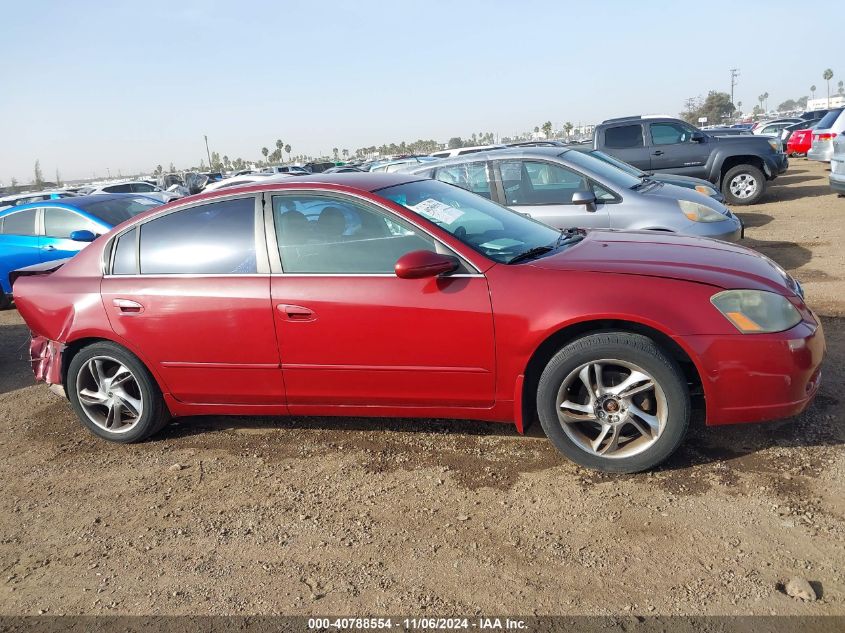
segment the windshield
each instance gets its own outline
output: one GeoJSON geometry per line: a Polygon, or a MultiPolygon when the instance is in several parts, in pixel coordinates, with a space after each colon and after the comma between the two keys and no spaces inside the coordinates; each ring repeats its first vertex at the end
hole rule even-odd
{"type": "Polygon", "coordinates": [[[646,173],[631,165],[599,150],[593,150],[588,154],[616,167],[635,177],[640,178],[647,177],[646,173]]]}
{"type": "Polygon", "coordinates": [[[409,209],[429,221],[434,223],[474,250],[495,261],[502,263],[510,262],[515,257],[529,250],[545,246],[554,246],[561,234],[556,230],[459,187],[434,180],[425,180],[393,186],[377,191],[379,195],[409,209]]]}
{"type": "Polygon", "coordinates": [[[597,176],[603,178],[610,183],[622,188],[629,189],[636,187],[642,184],[642,177],[635,177],[618,167],[593,156],[574,150],[567,150],[559,156],[577,169],[587,169],[597,176]]]}
{"type": "Polygon", "coordinates": [[[73,201],[74,205],[92,215],[101,219],[111,226],[115,226],[142,212],[149,210],[163,203],[156,200],[144,197],[128,197],[112,198],[104,200],[93,199],[80,203],[73,201]]]}

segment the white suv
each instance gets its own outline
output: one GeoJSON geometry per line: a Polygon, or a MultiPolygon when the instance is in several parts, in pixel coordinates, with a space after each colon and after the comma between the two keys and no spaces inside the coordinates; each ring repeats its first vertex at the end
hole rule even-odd
{"type": "Polygon", "coordinates": [[[812,144],[810,149],[807,154],[807,159],[824,162],[830,162],[834,152],[833,142],[836,137],[845,133],[845,108],[839,108],[829,111],[812,131],[812,144]]]}

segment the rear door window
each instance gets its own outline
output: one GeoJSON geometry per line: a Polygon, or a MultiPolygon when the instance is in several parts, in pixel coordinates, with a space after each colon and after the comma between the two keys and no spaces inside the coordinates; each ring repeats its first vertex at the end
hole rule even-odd
{"type": "Polygon", "coordinates": [[[141,225],[140,244],[140,274],[248,274],[257,272],[255,226],[255,197],[249,197],[211,203],[174,212],[152,220],[141,225]]]}
{"type": "Polygon", "coordinates": [[[474,162],[436,168],[434,175],[437,180],[455,185],[491,200],[491,183],[486,162],[474,162]]]}
{"type": "Polygon", "coordinates": [[[605,133],[605,146],[609,148],[622,149],[644,147],[642,128],[640,124],[633,125],[626,125],[606,128],[605,133]]]}
{"type": "Polygon", "coordinates": [[[10,214],[2,217],[0,227],[0,234],[14,235],[33,236],[37,234],[36,227],[37,209],[29,209],[10,214]]]}

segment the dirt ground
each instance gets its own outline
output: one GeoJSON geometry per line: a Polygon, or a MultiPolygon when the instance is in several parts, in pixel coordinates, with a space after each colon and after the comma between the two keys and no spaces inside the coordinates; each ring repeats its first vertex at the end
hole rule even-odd
{"type": "Polygon", "coordinates": [[[523,437],[506,425],[435,420],[200,418],[177,422],[147,444],[120,447],[98,440],[81,428],[67,403],[33,382],[26,360],[27,330],[14,310],[0,315],[0,614],[441,614],[845,614],[845,521],[842,387],[845,375],[845,200],[830,193],[824,166],[794,158],[788,172],[771,187],[764,204],[737,210],[748,226],[746,243],[772,257],[804,283],[810,305],[822,315],[829,348],[821,391],[814,405],[800,417],[775,423],[693,430],[681,451],[656,472],[631,476],[601,475],[561,459],[536,427],[523,437]],[[798,574],[813,583],[821,599],[807,604],[784,595],[778,583],[798,574]]]}

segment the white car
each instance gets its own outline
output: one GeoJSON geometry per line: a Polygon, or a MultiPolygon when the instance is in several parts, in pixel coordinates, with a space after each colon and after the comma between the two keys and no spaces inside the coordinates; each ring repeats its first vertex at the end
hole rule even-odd
{"type": "Polygon", "coordinates": [[[159,187],[144,181],[129,181],[118,183],[93,186],[80,191],[88,195],[119,193],[138,193],[167,203],[182,196],[177,193],[163,190],[159,187]]]}
{"type": "Polygon", "coordinates": [[[272,166],[264,167],[261,171],[261,173],[278,174],[309,174],[310,172],[302,167],[293,165],[284,165],[280,166],[272,166]]]}
{"type": "Polygon", "coordinates": [[[240,185],[269,182],[273,182],[300,175],[296,173],[255,173],[253,174],[247,174],[240,176],[236,176],[211,183],[204,187],[203,192],[208,192],[240,185]]]}
{"type": "Polygon", "coordinates": [[[454,149],[435,152],[431,153],[429,156],[436,158],[450,158],[462,155],[497,149],[503,149],[507,146],[499,144],[500,145],[488,145],[465,147],[454,149]]]}

